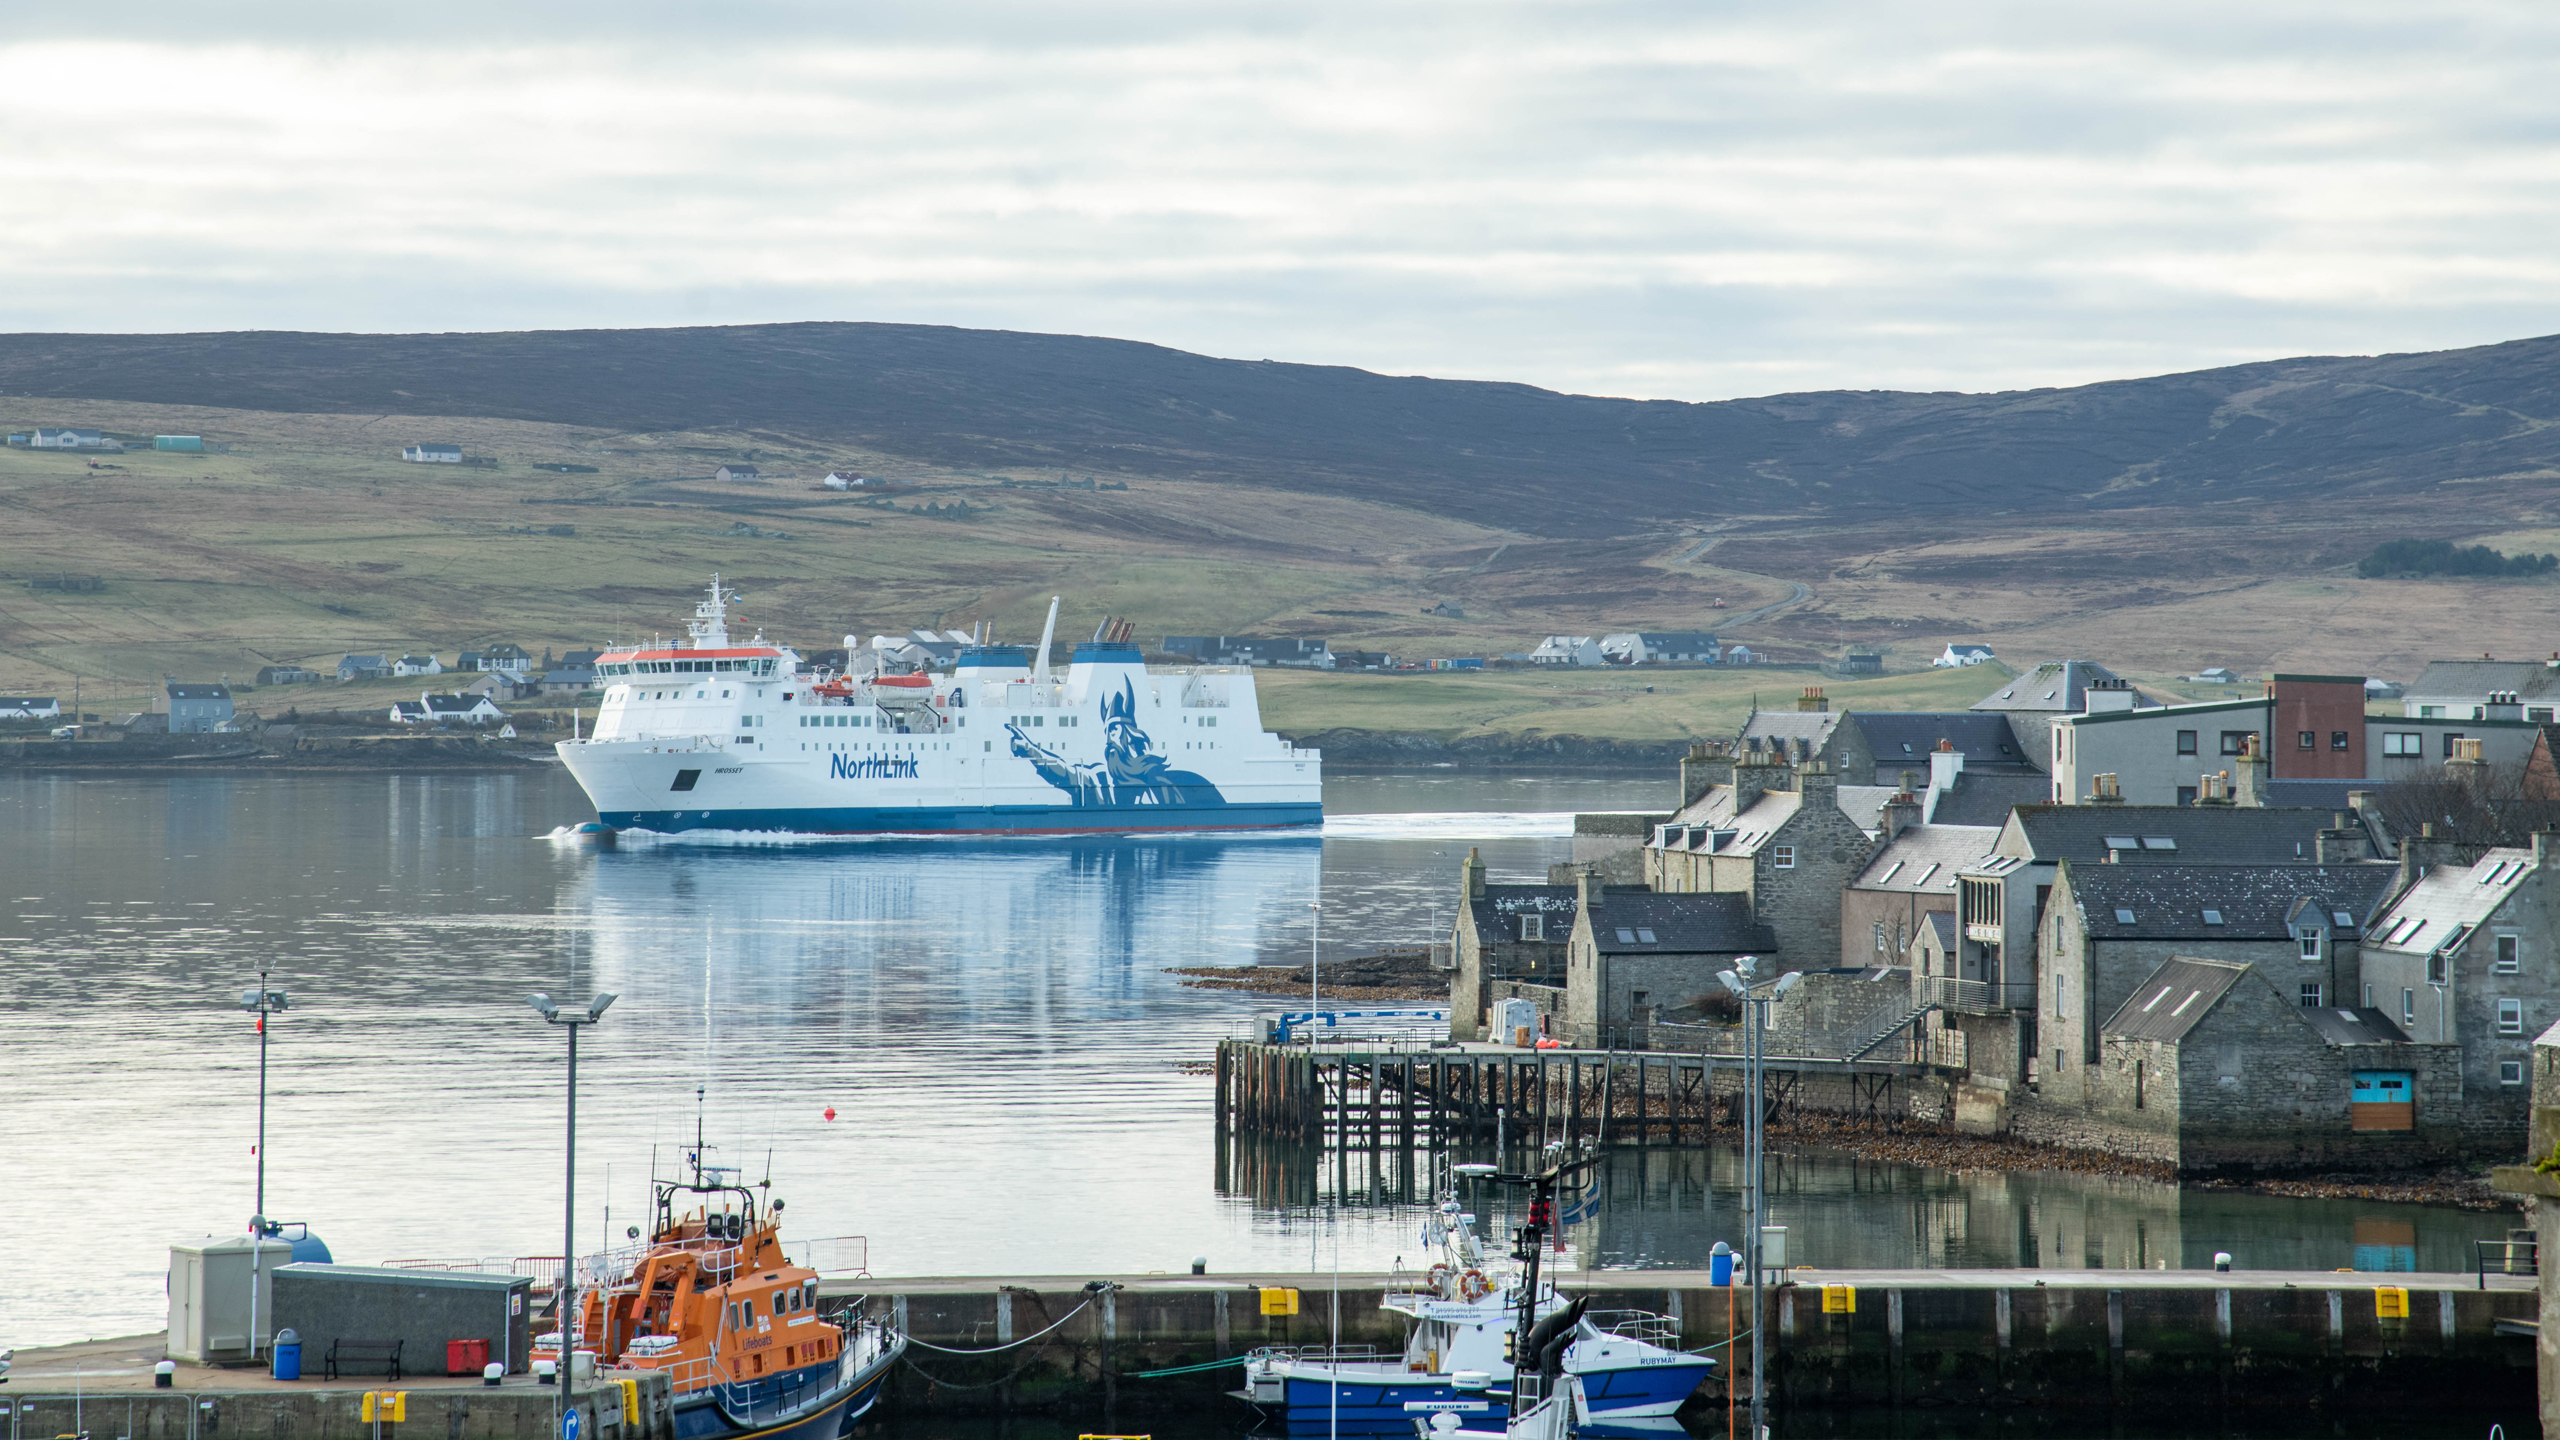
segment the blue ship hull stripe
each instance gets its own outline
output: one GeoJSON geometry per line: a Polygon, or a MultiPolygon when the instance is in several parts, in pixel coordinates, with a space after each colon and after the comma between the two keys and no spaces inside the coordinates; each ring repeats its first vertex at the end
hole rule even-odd
{"type": "Polygon", "coordinates": [[[1199,806],[1140,806],[1107,808],[1074,806],[820,807],[606,811],[598,817],[609,827],[671,833],[699,830],[769,831],[814,834],[1067,834],[1286,828],[1320,825],[1324,816],[1320,802],[1199,806]]]}

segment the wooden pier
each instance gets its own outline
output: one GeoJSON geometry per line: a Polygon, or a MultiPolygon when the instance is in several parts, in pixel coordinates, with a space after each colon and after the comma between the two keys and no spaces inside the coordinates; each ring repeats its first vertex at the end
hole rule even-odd
{"type": "MultiPolygon", "coordinates": [[[[1739,1056],[1632,1051],[1525,1050],[1491,1045],[1424,1047],[1411,1044],[1282,1044],[1230,1039],[1219,1044],[1215,1063],[1217,1120],[1220,1131],[1375,1151],[1452,1142],[1493,1144],[1499,1134],[1513,1143],[1583,1142],[1638,1145],[1695,1143],[1741,1127],[1744,1060],[1739,1056]]],[[[1945,1067],[1908,1061],[1772,1057],[1763,1060],[1768,1118],[1778,1122],[1799,1105],[1808,1080],[1827,1079],[1850,1112],[1886,1117],[1907,1113],[1910,1086],[1944,1082],[1945,1067]]]]}

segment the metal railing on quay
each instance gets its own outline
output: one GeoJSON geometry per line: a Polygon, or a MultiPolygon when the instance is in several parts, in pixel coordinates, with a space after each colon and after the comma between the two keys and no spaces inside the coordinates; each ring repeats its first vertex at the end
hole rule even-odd
{"type": "Polygon", "coordinates": [[[2538,1241],[2534,1239],[2511,1239],[2497,1241],[2475,1240],[2475,1269],[2478,1288],[2485,1291],[2487,1275],[2493,1273],[2511,1276],[2538,1276],[2538,1241]]]}

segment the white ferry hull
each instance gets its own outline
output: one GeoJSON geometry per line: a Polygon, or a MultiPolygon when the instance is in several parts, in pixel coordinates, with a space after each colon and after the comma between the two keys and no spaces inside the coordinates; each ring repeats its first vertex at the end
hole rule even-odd
{"type": "Polygon", "coordinates": [[[965,650],[951,675],[842,679],[799,672],[792,652],[761,640],[730,645],[716,580],[685,645],[609,652],[597,661],[607,689],[592,738],[561,742],[557,751],[608,827],[670,833],[715,830],[835,834],[1094,834],[1306,827],[1321,823],[1321,756],[1262,729],[1250,670],[1149,670],[1122,639],[1079,644],[1067,672],[1054,678],[1014,646],[965,650]]]}

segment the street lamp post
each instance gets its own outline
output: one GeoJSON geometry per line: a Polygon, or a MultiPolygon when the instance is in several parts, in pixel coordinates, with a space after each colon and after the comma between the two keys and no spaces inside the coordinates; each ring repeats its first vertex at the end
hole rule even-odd
{"type": "Polygon", "coordinates": [[[263,1338],[259,1302],[262,1291],[263,1244],[268,1232],[264,1200],[264,1164],[266,1156],[266,1119],[268,1076],[268,1016],[289,1009],[288,993],[267,988],[268,971],[261,967],[258,989],[242,992],[239,1007],[258,1016],[256,1027],[260,1042],[258,1118],[257,1122],[255,1204],[250,1226],[252,1242],[252,1273],[250,1359],[255,1362],[263,1338]]]}
{"type": "Polygon", "coordinates": [[[548,994],[538,992],[528,996],[526,1002],[550,1023],[568,1029],[568,1056],[566,1124],[564,1147],[564,1237],[562,1267],[557,1287],[557,1321],[560,1338],[557,1383],[560,1423],[555,1425],[555,1435],[565,1435],[566,1417],[574,1412],[573,1324],[577,1299],[574,1266],[574,1199],[577,1053],[579,1029],[597,1023],[618,996],[609,992],[596,995],[581,1014],[565,1012],[548,994]]]}
{"type": "Polygon", "coordinates": [[[1321,912],[1321,901],[1311,901],[1309,907],[1311,912],[1310,923],[1310,1014],[1309,1032],[1312,1041],[1314,1025],[1314,1013],[1319,1007],[1318,967],[1319,963],[1318,943],[1321,912]]]}
{"type": "Polygon", "coordinates": [[[1756,979],[1757,957],[1741,956],[1730,970],[1719,972],[1717,979],[1743,1003],[1745,1034],[1745,1184],[1743,1200],[1746,1261],[1753,1298],[1751,1432],[1755,1439],[1765,1431],[1765,1398],[1762,1323],[1762,1232],[1765,1215],[1763,1072],[1768,1009],[1800,981],[1802,973],[1790,971],[1763,986],[1756,979]]]}

